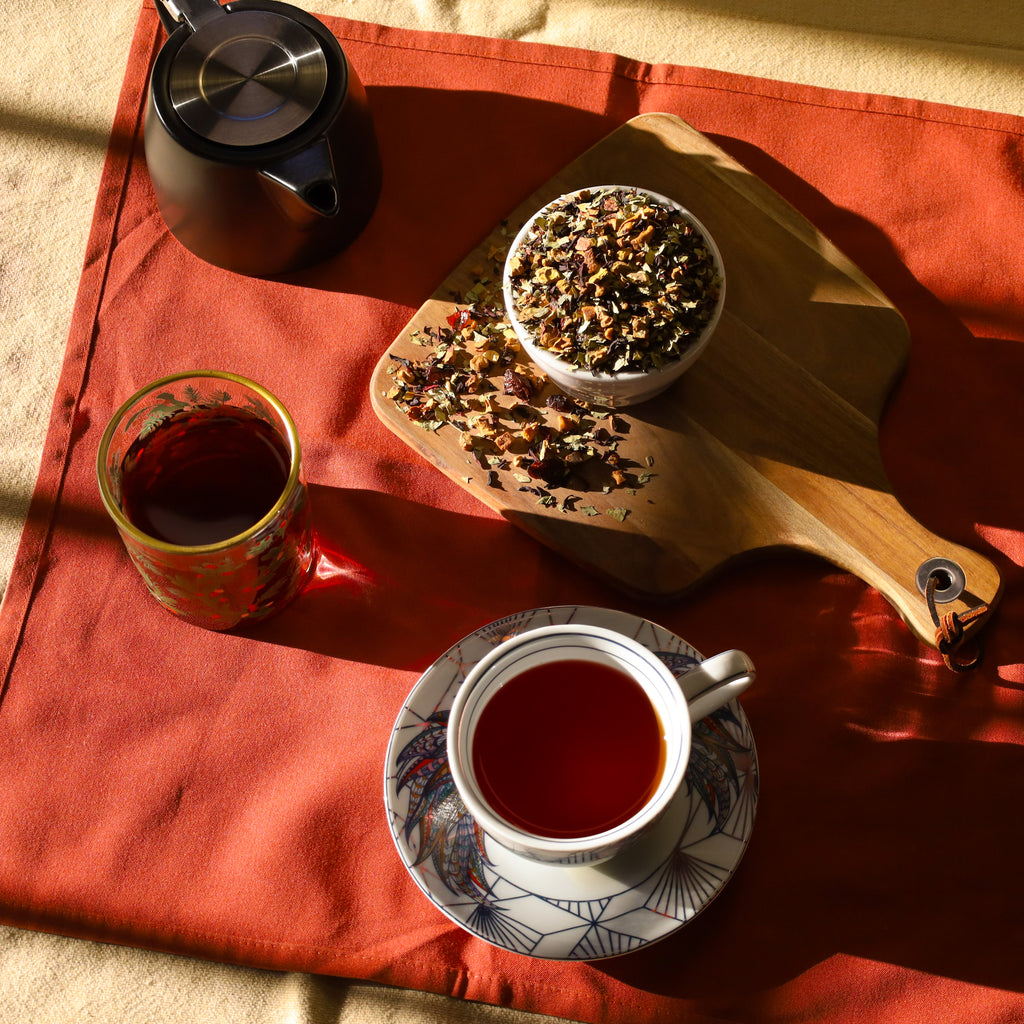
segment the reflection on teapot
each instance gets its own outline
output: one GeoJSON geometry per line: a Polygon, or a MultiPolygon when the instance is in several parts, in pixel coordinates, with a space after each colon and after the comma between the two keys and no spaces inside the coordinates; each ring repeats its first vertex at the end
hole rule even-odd
{"type": "Polygon", "coordinates": [[[234,0],[222,7],[216,0],[159,0],[158,10],[169,35],[154,64],[145,123],[145,158],[161,213],[172,233],[194,254],[215,265],[253,276],[270,276],[307,266],[340,251],[360,233],[372,215],[380,191],[381,166],[372,117],[363,86],[336,39],[320,21],[290,5],[270,0],[234,0]]]}

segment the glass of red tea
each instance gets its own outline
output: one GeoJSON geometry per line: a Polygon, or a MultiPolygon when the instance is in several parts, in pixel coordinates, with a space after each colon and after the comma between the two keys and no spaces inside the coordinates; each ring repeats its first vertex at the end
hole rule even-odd
{"type": "Polygon", "coordinates": [[[647,833],[665,813],[683,784],[690,753],[691,726],[743,692],[755,678],[754,666],[742,651],[731,650],[707,659],[677,678],[658,655],[633,638],[602,627],[570,624],[539,627],[498,644],[468,673],[457,693],[448,720],[447,747],[450,771],[457,791],[485,834],[508,849],[535,860],[555,864],[593,864],[609,859],[647,833]]]}
{"type": "Polygon", "coordinates": [[[165,377],[138,391],[115,412],[102,437],[96,459],[100,494],[130,556],[152,594],[170,611],[193,624],[220,631],[265,618],[281,609],[297,595],[315,572],[318,552],[311,521],[308,492],[302,475],[300,441],[288,410],[262,386],[235,374],[194,370],[165,377]]]}

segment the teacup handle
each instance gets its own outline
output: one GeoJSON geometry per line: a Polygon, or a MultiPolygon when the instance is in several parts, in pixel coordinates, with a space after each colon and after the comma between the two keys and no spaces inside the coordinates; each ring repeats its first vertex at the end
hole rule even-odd
{"type": "Polygon", "coordinates": [[[746,654],[738,650],[729,650],[706,659],[676,679],[688,702],[691,722],[697,722],[739,695],[749,687],[756,675],[753,663],[746,654]]]}

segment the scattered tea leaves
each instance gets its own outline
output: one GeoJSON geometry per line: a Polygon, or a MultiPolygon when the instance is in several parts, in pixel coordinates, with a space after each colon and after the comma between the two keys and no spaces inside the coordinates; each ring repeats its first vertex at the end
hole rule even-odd
{"type": "MultiPolygon", "coordinates": [[[[534,494],[539,506],[591,517],[603,514],[594,504],[580,505],[581,493],[633,495],[652,475],[631,471],[640,467],[619,453],[619,446],[631,428],[625,415],[574,400],[556,389],[524,354],[506,317],[501,295],[499,270],[495,277],[483,275],[465,295],[452,296],[458,306],[440,325],[425,324],[410,333],[408,341],[424,350],[422,359],[391,355],[388,370],[392,382],[386,394],[410,420],[431,433],[446,427],[458,433],[458,446],[486,472],[486,486],[504,490],[503,478],[516,490],[534,494]]],[[[498,268],[504,260],[504,251],[497,247],[488,255],[498,268]]],[[[618,508],[606,512],[621,522],[628,514],[628,509],[618,508]]],[[[654,460],[649,456],[643,460],[650,467],[654,460]]]]}

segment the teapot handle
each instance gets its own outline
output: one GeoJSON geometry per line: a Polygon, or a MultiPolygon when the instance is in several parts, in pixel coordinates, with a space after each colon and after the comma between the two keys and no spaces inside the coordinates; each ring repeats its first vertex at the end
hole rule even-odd
{"type": "Polygon", "coordinates": [[[213,17],[219,16],[225,12],[218,0],[157,0],[157,11],[163,25],[170,36],[182,23],[186,23],[194,33],[202,23],[213,17]]]}

